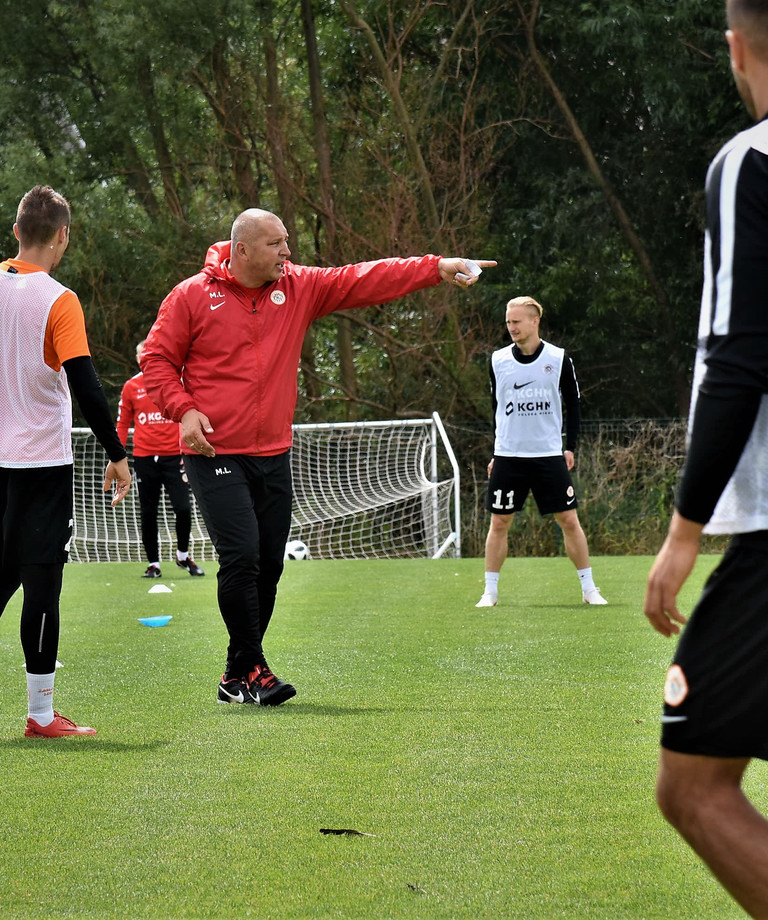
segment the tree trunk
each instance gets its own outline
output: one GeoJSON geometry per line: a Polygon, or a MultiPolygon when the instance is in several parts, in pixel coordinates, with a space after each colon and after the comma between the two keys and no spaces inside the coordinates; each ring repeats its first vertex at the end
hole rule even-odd
{"type": "Polygon", "coordinates": [[[184,216],[176,185],[172,160],[163,126],[162,119],[157,103],[150,61],[146,55],[140,54],[137,60],[137,75],[147,117],[148,125],[152,136],[165,196],[165,205],[174,218],[183,222],[184,216]]]}
{"type": "MultiPolygon", "coordinates": [[[[327,128],[321,72],[311,0],[301,0],[301,7],[307,57],[315,155],[317,160],[321,207],[325,230],[324,238],[318,233],[321,248],[317,254],[319,261],[328,264],[337,264],[339,260],[336,244],[336,227],[330,145],[327,128]]],[[[358,392],[351,323],[345,313],[336,313],[336,326],[340,387],[347,397],[345,417],[348,421],[358,418],[357,405],[358,392]]],[[[314,376],[307,374],[305,378],[308,395],[310,395],[310,384],[319,397],[319,384],[314,376]]],[[[304,351],[308,351],[308,344],[305,338],[304,351]]]]}

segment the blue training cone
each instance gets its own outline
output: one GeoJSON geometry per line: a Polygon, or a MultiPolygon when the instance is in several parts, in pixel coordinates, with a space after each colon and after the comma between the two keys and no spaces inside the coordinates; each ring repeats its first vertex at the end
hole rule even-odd
{"type": "Polygon", "coordinates": [[[172,615],[164,615],[160,616],[157,616],[138,618],[138,621],[143,625],[150,627],[161,627],[167,625],[172,618],[172,615]]]}

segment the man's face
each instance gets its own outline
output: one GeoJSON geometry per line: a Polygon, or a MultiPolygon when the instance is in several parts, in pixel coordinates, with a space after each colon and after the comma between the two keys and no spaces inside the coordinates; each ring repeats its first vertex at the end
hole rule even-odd
{"type": "Polygon", "coordinates": [[[288,234],[284,225],[276,216],[260,220],[248,242],[237,243],[244,247],[244,254],[247,259],[247,270],[250,286],[255,287],[278,280],[281,276],[285,262],[290,256],[291,252],[287,244],[288,234]]]}
{"type": "Polygon", "coordinates": [[[537,341],[538,337],[539,317],[530,307],[516,305],[508,308],[506,314],[506,325],[512,341],[520,347],[524,347],[529,342],[537,341]]]}

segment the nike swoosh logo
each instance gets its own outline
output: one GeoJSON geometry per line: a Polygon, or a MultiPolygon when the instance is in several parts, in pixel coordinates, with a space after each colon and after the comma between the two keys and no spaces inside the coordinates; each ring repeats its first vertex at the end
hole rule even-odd
{"type": "Polygon", "coordinates": [[[661,722],[664,724],[674,723],[687,721],[687,716],[675,716],[661,715],[661,722]]]}
{"type": "Polygon", "coordinates": [[[245,703],[245,697],[242,690],[238,690],[238,693],[236,695],[228,692],[225,688],[221,688],[225,695],[229,697],[232,702],[239,703],[245,703]]]}
{"type": "Polygon", "coordinates": [[[516,390],[526,387],[533,383],[534,382],[533,380],[525,383],[519,384],[515,383],[512,387],[516,390]]]}
{"type": "Polygon", "coordinates": [[[574,503],[576,499],[575,498],[571,498],[573,499],[567,500],[566,504],[569,506],[574,503]]]}
{"type": "Polygon", "coordinates": [[[210,304],[210,308],[212,312],[213,311],[217,309],[225,303],[225,301],[221,301],[221,302],[214,304],[210,304]]]}

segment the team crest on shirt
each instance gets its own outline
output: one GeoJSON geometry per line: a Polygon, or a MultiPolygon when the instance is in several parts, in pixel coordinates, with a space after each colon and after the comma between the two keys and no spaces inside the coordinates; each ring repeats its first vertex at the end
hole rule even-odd
{"type": "Polygon", "coordinates": [[[543,370],[544,374],[551,375],[554,371],[554,367],[550,364],[548,364],[543,367],[543,370]]]}
{"type": "Polygon", "coordinates": [[[284,304],[286,300],[286,296],[284,292],[280,290],[274,290],[270,295],[270,300],[276,305],[280,305],[284,304]]]}
{"type": "Polygon", "coordinates": [[[664,691],[664,701],[670,706],[675,707],[680,705],[686,698],[689,690],[685,674],[679,665],[672,665],[667,672],[664,691]]]}

